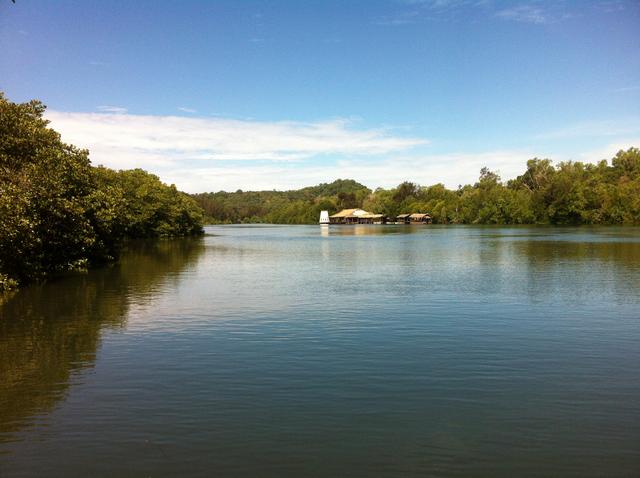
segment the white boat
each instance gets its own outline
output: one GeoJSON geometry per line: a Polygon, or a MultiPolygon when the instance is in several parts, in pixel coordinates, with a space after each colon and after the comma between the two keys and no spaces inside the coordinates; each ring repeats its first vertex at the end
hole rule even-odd
{"type": "Polygon", "coordinates": [[[320,214],[319,224],[322,226],[328,226],[330,222],[329,215],[328,211],[324,210],[320,212],[320,214]]]}

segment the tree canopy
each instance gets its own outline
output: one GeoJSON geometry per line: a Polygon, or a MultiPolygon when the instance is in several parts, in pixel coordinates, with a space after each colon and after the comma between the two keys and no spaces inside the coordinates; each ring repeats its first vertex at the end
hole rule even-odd
{"type": "Polygon", "coordinates": [[[321,210],[326,209],[333,213],[344,208],[360,207],[371,212],[394,216],[406,212],[427,212],[437,224],[640,224],[640,149],[631,148],[625,151],[619,151],[610,163],[604,160],[597,164],[574,162],[562,162],[555,166],[549,159],[530,159],[523,174],[507,182],[502,181],[498,174],[486,168],[481,169],[478,181],[472,185],[461,186],[454,191],[441,184],[423,186],[410,182],[403,182],[395,188],[371,190],[352,180],[341,180],[293,191],[223,192],[195,194],[194,198],[201,205],[209,221],[227,223],[260,222],[290,224],[316,223],[321,210]]]}
{"type": "Polygon", "coordinates": [[[371,190],[353,180],[339,180],[333,182],[291,191],[220,192],[195,194],[194,198],[203,209],[209,221],[220,223],[243,223],[260,222],[286,224],[305,224],[317,222],[321,210],[335,210],[358,207],[371,194],[371,190]]]}
{"type": "Polygon", "coordinates": [[[202,212],[192,198],[161,182],[158,177],[141,170],[117,171],[91,165],[88,151],[63,143],[59,134],[49,127],[43,116],[46,107],[39,101],[18,104],[10,102],[0,92],[0,290],[52,274],[86,266],[92,263],[115,259],[124,240],[128,238],[185,235],[202,232],[202,212]]]}

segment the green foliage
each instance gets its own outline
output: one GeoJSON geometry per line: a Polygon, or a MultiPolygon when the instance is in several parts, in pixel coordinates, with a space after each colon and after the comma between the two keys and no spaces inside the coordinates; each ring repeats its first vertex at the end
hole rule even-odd
{"type": "Polygon", "coordinates": [[[605,160],[597,164],[565,162],[554,167],[550,160],[535,158],[527,162],[527,169],[523,174],[505,184],[495,172],[482,168],[478,182],[452,191],[441,184],[423,187],[407,181],[392,189],[378,189],[373,192],[353,180],[342,180],[294,191],[279,192],[273,191],[228,193],[224,192],[199,194],[194,196],[212,222],[265,222],[289,224],[316,223],[321,209],[327,209],[332,213],[344,208],[359,207],[372,212],[393,216],[406,212],[428,212],[435,223],[488,224],[640,224],[640,150],[633,148],[615,155],[610,166],[605,160]]]}
{"type": "Polygon", "coordinates": [[[368,188],[352,180],[340,180],[334,182],[292,191],[224,192],[194,194],[193,197],[202,208],[210,221],[216,223],[241,223],[262,222],[286,224],[305,224],[317,222],[321,210],[337,211],[341,209],[359,207],[362,203],[371,193],[368,188]]]}
{"type": "Polygon", "coordinates": [[[158,177],[141,169],[115,171],[104,168],[96,168],[95,172],[99,186],[98,191],[103,192],[107,203],[101,202],[99,212],[103,214],[103,223],[108,224],[109,231],[115,231],[131,238],[181,236],[201,233],[202,211],[188,195],[177,190],[174,185],[168,186],[162,183],[158,177]]]}
{"type": "Polygon", "coordinates": [[[0,97],[0,271],[21,282],[31,278],[39,278],[48,273],[71,269],[83,265],[95,240],[89,219],[85,214],[87,198],[91,191],[92,181],[91,169],[87,152],[62,143],[58,134],[46,127],[47,122],[41,118],[45,107],[34,101],[19,105],[11,103],[0,97]]]}
{"type": "Polygon", "coordinates": [[[58,133],[48,127],[48,121],[43,119],[44,105],[37,101],[20,104],[9,102],[0,92],[0,290],[36,279],[41,279],[52,273],[87,267],[91,263],[114,259],[123,240],[130,237],[150,237],[194,234],[201,231],[202,212],[190,197],[163,183],[156,177],[140,170],[118,172],[91,166],[87,152],[62,142],[58,133]]]}

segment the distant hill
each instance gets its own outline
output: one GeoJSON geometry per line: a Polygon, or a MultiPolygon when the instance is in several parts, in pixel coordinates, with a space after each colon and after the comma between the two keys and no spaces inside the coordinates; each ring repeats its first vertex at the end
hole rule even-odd
{"type": "Polygon", "coordinates": [[[361,207],[362,203],[372,192],[369,188],[351,179],[339,179],[329,183],[325,183],[296,190],[282,191],[247,191],[204,193],[191,195],[203,209],[208,220],[215,223],[259,223],[304,224],[317,222],[321,210],[328,210],[332,213],[343,208],[361,207]]]}
{"type": "Polygon", "coordinates": [[[370,189],[354,180],[350,179],[338,179],[330,183],[323,183],[316,186],[312,186],[301,189],[298,191],[304,194],[310,194],[316,197],[320,197],[335,196],[341,193],[346,194],[355,194],[365,189],[370,194],[370,189]]]}

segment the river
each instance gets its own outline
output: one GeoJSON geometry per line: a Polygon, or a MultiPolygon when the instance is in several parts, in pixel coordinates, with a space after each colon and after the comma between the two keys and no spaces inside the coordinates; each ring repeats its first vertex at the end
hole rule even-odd
{"type": "Polygon", "coordinates": [[[209,226],[203,238],[133,243],[118,264],[23,289],[0,304],[0,477],[220,476],[226,477],[369,476],[520,476],[640,476],[640,228],[467,227],[459,226],[209,226]]]}

